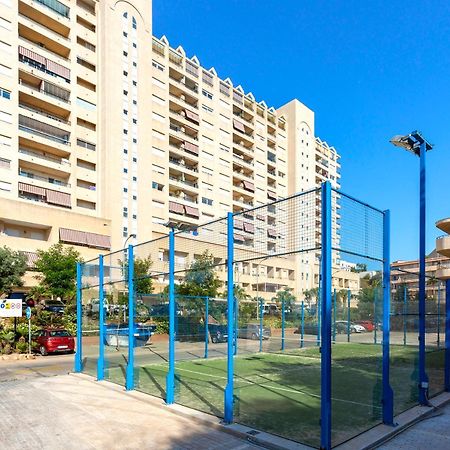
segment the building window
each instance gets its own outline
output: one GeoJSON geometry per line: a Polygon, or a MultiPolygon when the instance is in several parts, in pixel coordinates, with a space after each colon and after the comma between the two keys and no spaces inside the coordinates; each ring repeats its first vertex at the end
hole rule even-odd
{"type": "Polygon", "coordinates": [[[2,88],[0,88],[0,97],[2,97],[9,100],[11,97],[11,92],[2,88]]]}
{"type": "Polygon", "coordinates": [[[213,94],[208,91],[204,89],[202,89],[202,94],[209,99],[213,99],[213,94]]]}
{"type": "Polygon", "coordinates": [[[132,218],[133,219],[137,219],[137,215],[133,215],[132,218]]]}
{"type": "Polygon", "coordinates": [[[210,199],[203,197],[202,199],[202,203],[205,204],[212,206],[213,205],[213,201],[214,200],[210,199]]]}
{"type": "Polygon", "coordinates": [[[128,154],[128,150],[127,149],[123,149],[124,154],[128,154]]]}
{"type": "Polygon", "coordinates": [[[124,70],[123,73],[123,74],[126,78],[128,76],[128,72],[124,70]]]}
{"type": "Polygon", "coordinates": [[[137,177],[133,177],[132,179],[135,183],[137,181],[137,177]]]}
{"type": "Polygon", "coordinates": [[[123,93],[126,97],[128,95],[128,91],[127,90],[123,90],[123,93]]]}
{"type": "Polygon", "coordinates": [[[137,200],[137,196],[135,195],[133,195],[132,198],[133,200],[137,200]]]}
{"type": "Polygon", "coordinates": [[[128,189],[127,188],[123,188],[123,192],[126,193],[128,192],[128,189]]]}
{"type": "Polygon", "coordinates": [[[137,124],[137,119],[133,119],[133,124],[137,124]]]}
{"type": "Polygon", "coordinates": [[[137,29],[137,23],[135,17],[132,17],[132,27],[133,29],[137,29]]]}
{"type": "Polygon", "coordinates": [[[128,169],[126,168],[124,168],[123,171],[124,173],[128,173],[128,169]]]}
{"type": "Polygon", "coordinates": [[[127,57],[128,56],[128,52],[124,51],[123,52],[123,56],[127,57]]]}
{"type": "Polygon", "coordinates": [[[132,140],[133,143],[137,143],[137,139],[133,138],[133,142],[132,140]]]}
{"type": "Polygon", "coordinates": [[[125,108],[123,111],[124,116],[125,115],[129,114],[128,113],[128,112],[125,108]]]}
{"type": "Polygon", "coordinates": [[[164,186],[161,184],[156,182],[152,182],[152,188],[157,190],[159,191],[163,191],[164,186]]]}
{"type": "Polygon", "coordinates": [[[123,36],[127,38],[128,37],[128,33],[124,31],[123,34],[123,36]]]}

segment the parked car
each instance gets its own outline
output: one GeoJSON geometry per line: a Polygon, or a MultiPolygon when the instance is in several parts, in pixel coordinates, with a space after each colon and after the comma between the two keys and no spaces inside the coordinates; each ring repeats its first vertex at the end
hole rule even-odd
{"type": "Polygon", "coordinates": [[[55,313],[60,314],[64,313],[65,307],[66,307],[64,303],[60,300],[45,300],[44,309],[44,310],[55,313]]]}
{"type": "MultiPolygon", "coordinates": [[[[346,321],[336,321],[336,331],[339,333],[346,333],[347,331],[348,322],[346,321]]],[[[366,330],[363,326],[353,322],[350,322],[350,332],[353,333],[361,333],[366,331],[366,330]]]]}
{"type": "Polygon", "coordinates": [[[226,325],[212,324],[208,324],[208,329],[210,336],[210,338],[212,343],[220,343],[227,342],[228,338],[228,330],[226,325]]]}
{"type": "Polygon", "coordinates": [[[364,321],[356,321],[354,322],[355,324],[363,326],[364,328],[367,332],[371,332],[374,331],[375,327],[375,326],[372,321],[366,320],[362,320],[364,321]]]}
{"type": "Polygon", "coordinates": [[[264,315],[280,316],[281,312],[278,307],[275,303],[268,303],[263,305],[263,311],[264,315]]]}
{"type": "MultiPolygon", "coordinates": [[[[307,335],[317,335],[318,333],[318,324],[313,322],[312,323],[308,322],[309,323],[304,323],[303,328],[303,333],[307,335]]],[[[300,327],[294,331],[294,334],[301,334],[302,330],[302,327],[300,327]]]]}
{"type": "MultiPolygon", "coordinates": [[[[238,338],[240,338],[256,340],[260,339],[260,324],[249,324],[238,329],[238,338]]],[[[267,327],[263,327],[262,339],[268,339],[271,335],[271,329],[267,327]]]]}
{"type": "Polygon", "coordinates": [[[38,351],[44,356],[50,353],[62,353],[64,352],[73,353],[75,348],[75,342],[74,338],[67,330],[63,329],[46,328],[39,331],[35,339],[37,343],[38,351]]]}

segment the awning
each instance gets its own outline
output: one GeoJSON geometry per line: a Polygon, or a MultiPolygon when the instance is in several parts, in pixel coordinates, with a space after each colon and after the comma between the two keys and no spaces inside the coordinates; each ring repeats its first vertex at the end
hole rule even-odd
{"type": "Polygon", "coordinates": [[[268,229],[267,232],[268,237],[272,238],[276,238],[277,237],[276,230],[272,229],[268,229]]]}
{"type": "Polygon", "coordinates": [[[254,231],[254,225],[250,223],[244,222],[244,231],[249,232],[247,233],[252,233],[253,235],[254,231]]]}
{"type": "Polygon", "coordinates": [[[243,183],[244,189],[249,191],[254,192],[254,184],[252,182],[244,180],[243,183]]]}
{"type": "Polygon", "coordinates": [[[71,198],[70,194],[69,194],[48,189],[46,191],[46,199],[47,203],[66,207],[71,208],[71,198]]]}
{"type": "Polygon", "coordinates": [[[45,66],[46,66],[48,60],[44,57],[22,46],[19,46],[19,54],[23,56],[33,60],[45,66]]]}
{"type": "Polygon", "coordinates": [[[199,216],[199,212],[198,208],[193,207],[189,206],[184,206],[184,207],[186,214],[187,215],[192,216],[198,218],[199,216]]]}
{"type": "Polygon", "coordinates": [[[236,233],[234,233],[234,240],[237,241],[243,242],[245,241],[245,237],[243,235],[236,233]]]}
{"type": "Polygon", "coordinates": [[[199,116],[195,113],[187,109],[185,109],[186,118],[195,123],[199,124],[199,116]]]}
{"type": "Polygon", "coordinates": [[[19,181],[18,186],[19,191],[44,197],[46,196],[46,189],[36,186],[20,182],[19,181]]]}
{"type": "Polygon", "coordinates": [[[199,153],[199,147],[196,145],[192,143],[185,141],[184,144],[184,148],[186,151],[196,155],[197,157],[199,153]]]}
{"type": "Polygon", "coordinates": [[[243,230],[244,229],[244,225],[243,221],[239,220],[234,220],[234,228],[239,230],[243,230]]]}
{"type": "Polygon", "coordinates": [[[170,201],[169,204],[169,211],[175,213],[180,214],[184,214],[184,206],[181,204],[174,202],[170,201]]]}
{"type": "Polygon", "coordinates": [[[70,69],[67,68],[51,60],[47,59],[46,65],[46,69],[68,80],[70,80],[70,69]]]}
{"type": "Polygon", "coordinates": [[[87,244],[88,246],[100,248],[105,249],[110,249],[111,245],[110,238],[109,236],[93,233],[85,232],[86,236],[87,244]]]}
{"type": "Polygon", "coordinates": [[[59,240],[62,242],[74,244],[79,245],[86,245],[88,244],[86,235],[87,233],[82,231],[63,228],[59,228],[59,240]]]}
{"type": "Polygon", "coordinates": [[[276,200],[277,199],[276,194],[275,192],[269,191],[267,193],[267,197],[272,200],[276,200]]]}
{"type": "Polygon", "coordinates": [[[244,123],[242,123],[236,119],[233,119],[233,127],[237,130],[243,133],[245,133],[245,128],[243,124],[244,123]]]}

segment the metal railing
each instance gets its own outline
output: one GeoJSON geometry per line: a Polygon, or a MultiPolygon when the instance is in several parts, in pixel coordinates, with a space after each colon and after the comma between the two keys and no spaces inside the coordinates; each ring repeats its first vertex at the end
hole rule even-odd
{"type": "MultiPolygon", "coordinates": [[[[169,162],[182,168],[193,172],[198,172],[198,169],[194,167],[189,166],[185,164],[183,164],[178,160],[174,158],[170,158],[169,156],[169,162]]],[[[172,145],[172,147],[179,149],[179,148],[172,145]]]]}
{"type": "Polygon", "coordinates": [[[182,128],[171,123],[170,126],[170,130],[171,130],[183,136],[185,136],[191,139],[198,141],[198,138],[182,131],[181,129],[182,128]]]}
{"type": "Polygon", "coordinates": [[[169,178],[170,180],[196,188],[198,188],[198,184],[195,182],[194,182],[187,180],[183,180],[173,176],[169,176],[169,178]]]}
{"type": "Polygon", "coordinates": [[[21,13],[19,13],[19,17],[21,17],[31,21],[39,26],[40,26],[43,28],[45,28],[46,32],[48,32],[52,34],[57,37],[67,41],[70,41],[70,38],[64,36],[46,27],[46,26],[30,17],[25,15],[21,13]]]}
{"type": "Polygon", "coordinates": [[[40,115],[51,119],[64,124],[70,125],[70,121],[68,120],[63,119],[49,113],[41,109],[22,104],[19,104],[19,108],[25,109],[32,112],[36,113],[40,115]]]}
{"type": "Polygon", "coordinates": [[[34,157],[59,164],[64,165],[71,166],[71,164],[69,160],[63,158],[59,158],[42,154],[28,149],[20,148],[19,149],[19,153],[34,157]]]}
{"type": "Polygon", "coordinates": [[[36,180],[45,182],[54,185],[65,187],[70,187],[70,184],[61,180],[56,179],[48,177],[44,177],[39,175],[37,175],[31,172],[27,172],[21,169],[19,169],[19,176],[20,176],[36,180]]]}
{"type": "Polygon", "coordinates": [[[19,84],[27,88],[53,98],[59,101],[69,104],[71,103],[69,99],[66,99],[58,96],[54,94],[50,93],[42,88],[39,88],[35,86],[20,79],[19,84]]]}
{"type": "Polygon", "coordinates": [[[23,125],[19,124],[19,130],[27,132],[53,141],[64,145],[71,145],[70,141],[67,139],[63,138],[43,132],[23,125]]]}
{"type": "Polygon", "coordinates": [[[57,0],[35,0],[36,2],[41,4],[49,9],[66,18],[70,18],[70,8],[68,7],[64,4],[57,0]]]}

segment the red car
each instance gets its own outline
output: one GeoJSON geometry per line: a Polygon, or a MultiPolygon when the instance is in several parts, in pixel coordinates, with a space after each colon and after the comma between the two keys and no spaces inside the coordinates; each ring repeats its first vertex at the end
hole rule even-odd
{"type": "Polygon", "coordinates": [[[368,321],[364,321],[365,320],[361,321],[356,321],[355,323],[362,326],[366,329],[367,332],[371,332],[374,331],[375,327],[373,323],[373,322],[366,320],[368,321]]]}
{"type": "Polygon", "coordinates": [[[39,332],[36,338],[37,345],[40,353],[44,356],[50,353],[60,353],[64,352],[73,353],[75,348],[75,342],[74,338],[67,330],[63,329],[46,328],[39,332]]]}

